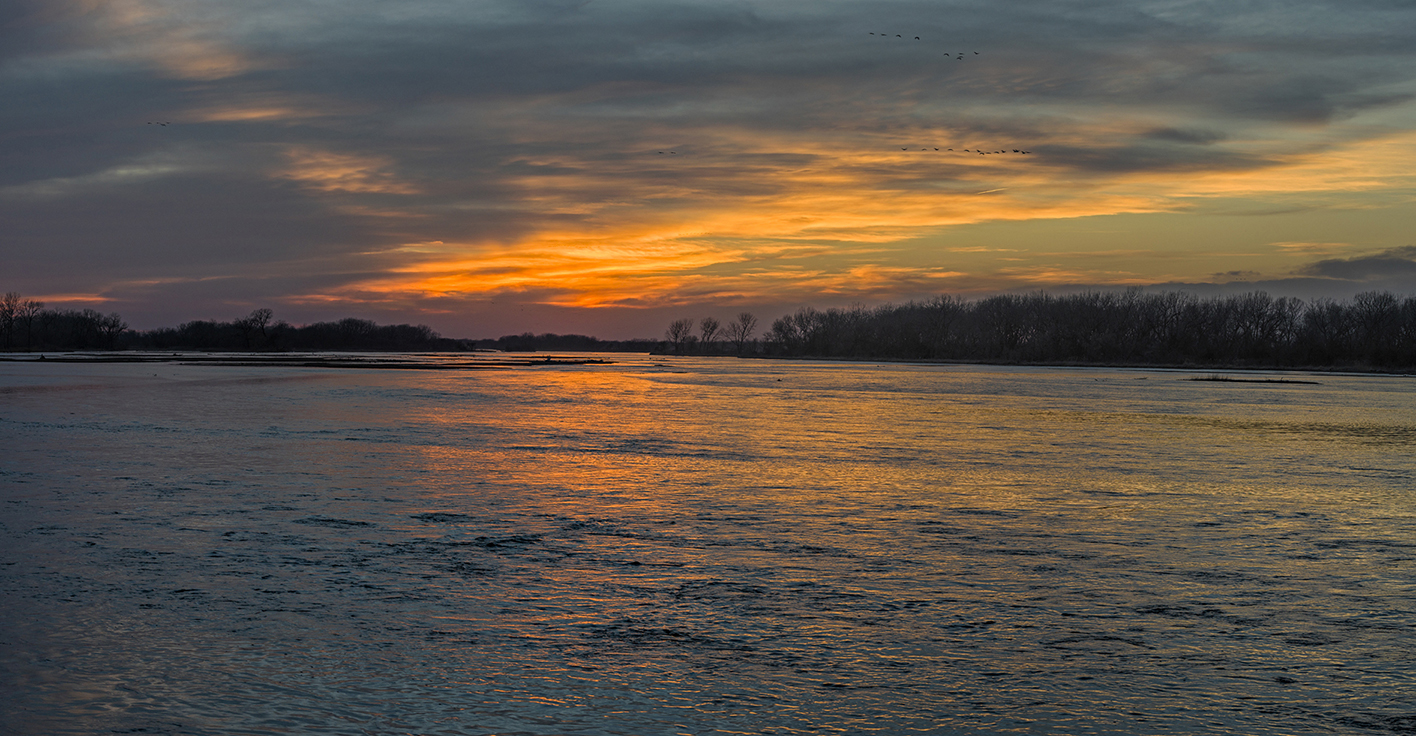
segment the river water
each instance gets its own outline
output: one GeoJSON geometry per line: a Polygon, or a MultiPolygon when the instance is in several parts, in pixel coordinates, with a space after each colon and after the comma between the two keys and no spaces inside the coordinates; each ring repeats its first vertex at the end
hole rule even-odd
{"type": "Polygon", "coordinates": [[[608,365],[433,371],[159,364],[0,363],[0,731],[9,734],[583,734],[1416,733],[1416,385],[1411,377],[1289,376],[1318,383],[1207,382],[1180,371],[1019,368],[618,356],[608,365]]]}

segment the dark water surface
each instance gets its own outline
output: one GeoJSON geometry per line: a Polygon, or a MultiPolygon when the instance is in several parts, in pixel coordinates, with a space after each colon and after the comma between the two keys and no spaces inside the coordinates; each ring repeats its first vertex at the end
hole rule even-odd
{"type": "Polygon", "coordinates": [[[1193,382],[1184,372],[814,363],[612,356],[620,364],[458,372],[153,365],[0,364],[0,732],[11,734],[192,734],[1411,733],[1416,729],[1416,386],[1409,377],[1316,376],[1321,385],[1193,382]]]}

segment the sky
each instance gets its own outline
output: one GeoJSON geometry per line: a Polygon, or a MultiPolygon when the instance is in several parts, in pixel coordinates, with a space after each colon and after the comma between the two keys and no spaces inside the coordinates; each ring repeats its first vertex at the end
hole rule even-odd
{"type": "Polygon", "coordinates": [[[528,331],[590,334],[609,339],[659,336],[672,319],[754,312],[763,323],[799,308],[896,303],[935,296],[1141,288],[1343,299],[1370,289],[1416,294],[1416,4],[1406,0],[1172,0],[805,1],[645,0],[0,0],[0,288],[58,307],[120,312],[135,329],[241,316],[262,306],[294,324],[349,316],[429,325],[450,337],[491,337],[528,331]]]}

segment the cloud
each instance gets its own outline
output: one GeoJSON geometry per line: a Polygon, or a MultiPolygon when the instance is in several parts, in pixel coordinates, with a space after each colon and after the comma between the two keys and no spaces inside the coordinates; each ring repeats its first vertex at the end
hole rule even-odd
{"type": "Polygon", "coordinates": [[[1281,241],[1268,244],[1287,252],[1297,252],[1318,253],[1339,252],[1351,249],[1353,244],[1345,242],[1322,242],[1300,241],[1281,241]]]}
{"type": "Polygon", "coordinates": [[[73,196],[87,190],[108,188],[138,183],[155,178],[176,174],[184,169],[175,163],[148,162],[116,166],[108,169],[78,176],[53,178],[0,188],[0,197],[27,199],[43,199],[73,196]]]}
{"type": "Polygon", "coordinates": [[[1246,282],[1254,281],[1262,276],[1259,272],[1250,270],[1232,270],[1227,272],[1217,273],[1211,275],[1212,280],[1217,283],[1246,282]]]}
{"type": "Polygon", "coordinates": [[[1320,259],[1296,268],[1292,275],[1266,278],[1255,272],[1239,271],[1215,274],[1207,281],[1168,281],[1145,286],[1149,290],[1185,291],[1205,296],[1238,294],[1261,291],[1277,296],[1290,296],[1308,299],[1328,298],[1345,299],[1363,291],[1388,291],[1398,294],[1416,295],[1416,246],[1402,246],[1368,254],[1342,258],[1320,259]]]}
{"type": "Polygon", "coordinates": [[[1370,255],[1341,258],[1323,259],[1308,265],[1299,271],[1301,275],[1360,282],[1364,282],[1416,276],[1416,246],[1401,246],[1370,255]]]}
{"type": "Polygon", "coordinates": [[[1221,131],[1198,129],[1180,129],[1168,127],[1161,127],[1147,132],[1143,135],[1149,139],[1201,145],[1206,145],[1222,141],[1228,138],[1227,134],[1221,131]]]}
{"type": "Polygon", "coordinates": [[[398,178],[388,169],[393,162],[386,157],[339,153],[297,146],[285,152],[290,165],[278,174],[313,189],[326,192],[374,193],[410,195],[418,193],[418,188],[398,178]]]}
{"type": "MultiPolygon", "coordinates": [[[[988,251],[933,246],[949,229],[971,223],[1191,211],[1214,201],[1259,212],[1320,212],[1341,196],[1344,206],[1368,206],[1416,188],[1416,136],[1411,136],[1409,61],[1416,44],[1416,9],[1401,3],[1256,2],[1233,6],[1164,2],[889,3],[538,1],[343,3],[337,16],[310,0],[29,2],[0,29],[0,199],[0,253],[22,276],[14,288],[101,294],[105,288],[172,301],[174,313],[204,294],[175,284],[220,283],[227,301],[245,284],[256,294],[365,303],[421,304],[502,294],[566,305],[683,303],[687,299],[749,302],[787,293],[890,297],[939,287],[998,288],[1086,279],[1127,283],[1172,279],[1173,273],[1142,273],[1123,253],[1086,270],[1060,267],[1016,241],[989,246],[1020,260],[1006,273],[981,260],[988,251]],[[904,44],[868,33],[920,35],[904,44]],[[963,155],[963,149],[1009,150],[1007,155],[963,155]]],[[[1374,247],[1355,235],[1347,250],[1284,242],[1266,250],[1333,256],[1374,247]]],[[[1365,261],[1316,261],[1309,279],[1363,271],[1365,261]]],[[[1216,263],[1190,269],[1198,278],[1233,265],[1216,263]]]]}

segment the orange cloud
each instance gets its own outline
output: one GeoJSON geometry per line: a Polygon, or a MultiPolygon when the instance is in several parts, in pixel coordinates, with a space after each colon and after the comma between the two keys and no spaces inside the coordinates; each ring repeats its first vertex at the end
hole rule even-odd
{"type": "Polygon", "coordinates": [[[220,105],[196,110],[183,116],[184,120],[199,122],[264,122],[284,120],[297,120],[318,117],[328,111],[317,112],[290,104],[273,104],[267,101],[246,105],[236,104],[220,105]]]}
{"type": "MultiPolygon", "coordinates": [[[[1280,195],[1405,186],[1416,174],[1416,134],[1403,134],[1269,157],[1270,165],[1244,171],[1111,173],[1086,172],[1050,162],[1043,156],[975,156],[901,150],[883,138],[847,146],[837,139],[803,140],[746,131],[705,130],[696,147],[667,147],[608,161],[584,161],[571,154],[548,154],[522,161],[533,171],[510,181],[526,214],[556,215],[557,221],[513,243],[456,242],[409,244],[395,255],[399,263],[384,277],[350,285],[342,294],[473,297],[512,292],[531,295],[543,303],[580,307],[672,304],[695,300],[753,300],[790,294],[883,297],[942,289],[951,284],[1141,284],[1184,276],[1103,266],[1164,256],[1134,249],[1076,254],[1098,259],[1098,268],[1061,267],[1023,246],[927,250],[910,240],[968,223],[1176,211],[1192,206],[1197,198],[1280,195]]],[[[412,193],[384,171],[387,161],[303,150],[291,154],[292,171],[284,175],[325,191],[412,193]]],[[[1151,124],[1138,123],[1120,128],[1143,130],[1151,124]]]]}
{"type": "Polygon", "coordinates": [[[182,3],[173,4],[148,0],[107,0],[96,4],[84,14],[92,18],[92,41],[103,54],[120,60],[137,61],[153,65],[172,77],[198,81],[211,81],[235,76],[254,69],[271,67],[271,60],[256,58],[224,39],[230,20],[208,7],[205,14],[182,3]]]}
{"type": "Polygon", "coordinates": [[[297,147],[285,151],[290,165],[279,173],[281,177],[299,182],[311,189],[328,192],[399,194],[415,194],[420,191],[417,187],[399,180],[385,169],[392,165],[391,160],[383,157],[336,153],[305,147],[297,147]]]}
{"type": "Polygon", "coordinates": [[[1287,141],[1271,142],[1265,145],[1271,165],[1239,171],[1195,172],[1178,181],[1166,181],[1165,177],[1139,177],[1133,180],[1139,184],[1148,184],[1149,196],[1175,198],[1249,197],[1271,195],[1356,193],[1380,190],[1410,190],[1416,187],[1416,132],[1390,130],[1384,135],[1374,134],[1366,140],[1330,143],[1295,152],[1282,151],[1281,146],[1294,144],[1287,141]]]}

